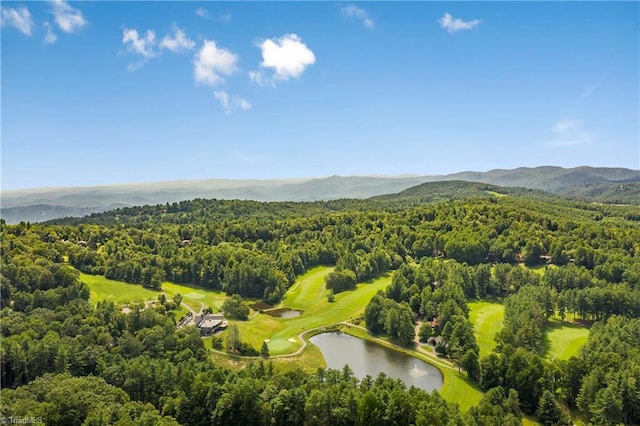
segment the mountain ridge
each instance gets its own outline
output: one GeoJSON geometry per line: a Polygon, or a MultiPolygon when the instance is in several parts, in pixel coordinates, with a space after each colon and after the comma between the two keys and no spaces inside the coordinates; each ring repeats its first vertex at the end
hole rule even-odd
{"type": "Polygon", "coordinates": [[[244,179],[207,179],[79,187],[43,188],[4,191],[0,192],[1,207],[0,216],[10,224],[22,221],[39,222],[67,216],[76,217],[119,207],[170,203],[198,198],[241,199],[260,201],[317,201],[347,198],[363,199],[386,194],[394,194],[426,182],[457,181],[475,182],[506,187],[515,187],[539,190],[567,197],[589,201],[640,204],[640,170],[583,166],[572,168],[565,168],[554,166],[541,166],[510,169],[493,169],[485,172],[467,171],[445,175],[355,176],[342,176],[334,175],[322,178],[244,179]]]}

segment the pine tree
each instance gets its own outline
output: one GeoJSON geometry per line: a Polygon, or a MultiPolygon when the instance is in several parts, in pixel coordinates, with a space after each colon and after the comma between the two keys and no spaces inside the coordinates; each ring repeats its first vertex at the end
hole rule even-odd
{"type": "Polygon", "coordinates": [[[558,423],[561,418],[561,412],[558,406],[554,396],[549,390],[545,390],[539,402],[537,414],[539,419],[541,423],[547,426],[554,425],[558,423]]]}

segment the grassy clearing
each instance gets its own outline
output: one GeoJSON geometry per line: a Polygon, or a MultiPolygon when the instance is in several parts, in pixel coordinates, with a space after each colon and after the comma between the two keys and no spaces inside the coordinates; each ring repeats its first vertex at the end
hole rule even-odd
{"type": "Polygon", "coordinates": [[[480,350],[480,357],[485,356],[492,352],[496,345],[495,338],[496,333],[502,329],[504,313],[504,306],[499,303],[483,301],[467,303],[470,309],[469,318],[473,325],[475,337],[480,350]]]}
{"type": "Polygon", "coordinates": [[[300,277],[296,283],[291,287],[285,296],[282,305],[292,309],[301,310],[305,311],[308,307],[320,302],[322,299],[326,299],[328,293],[324,285],[324,279],[334,269],[327,267],[319,267],[312,270],[300,277]]]}
{"type": "Polygon", "coordinates": [[[539,265],[527,266],[522,263],[521,262],[520,266],[538,275],[543,276],[545,276],[544,275],[548,269],[553,269],[557,268],[557,266],[553,264],[545,265],[539,265]]]}
{"type": "MultiPolygon", "coordinates": [[[[131,284],[120,281],[112,280],[108,279],[103,276],[92,275],[81,273],[80,280],[88,285],[90,289],[90,300],[95,303],[106,300],[121,304],[136,302],[143,302],[149,300],[156,300],[161,293],[160,291],[151,290],[137,284],[131,284]]],[[[162,282],[162,289],[169,299],[173,298],[177,293],[181,294],[184,303],[199,313],[203,303],[215,311],[219,310],[226,297],[224,293],[209,290],[194,286],[184,285],[167,282],[162,282]]],[[[189,311],[181,306],[180,313],[185,314],[189,311]]]]}
{"type": "Polygon", "coordinates": [[[284,319],[258,313],[247,321],[231,321],[239,327],[241,339],[257,348],[261,347],[263,340],[269,339],[268,345],[271,355],[291,353],[298,349],[301,345],[298,335],[306,330],[337,323],[344,321],[351,321],[363,314],[365,307],[378,290],[386,288],[391,282],[390,274],[367,283],[359,284],[355,290],[341,293],[335,296],[335,301],[331,303],[327,300],[327,291],[324,286],[324,277],[333,269],[328,267],[318,267],[306,273],[299,280],[288,292],[282,302],[282,307],[304,311],[300,316],[289,319],[284,319]]]}
{"type": "Polygon", "coordinates": [[[168,298],[172,298],[177,294],[181,295],[184,303],[191,307],[194,311],[199,312],[203,303],[208,307],[212,308],[213,312],[219,312],[221,306],[227,296],[224,292],[210,290],[195,286],[184,284],[179,284],[168,282],[162,282],[162,288],[168,298]]]}
{"type": "Polygon", "coordinates": [[[149,300],[154,300],[158,298],[160,292],[145,288],[140,285],[126,283],[108,279],[103,276],[98,276],[81,273],[80,280],[86,284],[90,290],[90,298],[91,302],[95,303],[106,300],[119,304],[137,302],[143,302],[149,300]]]}
{"type": "Polygon", "coordinates": [[[569,359],[572,356],[577,355],[581,347],[588,341],[589,329],[583,326],[573,323],[561,323],[556,320],[552,320],[551,324],[546,328],[545,345],[546,348],[545,353],[546,358],[555,358],[563,360],[569,359]]]}
{"type": "MultiPolygon", "coordinates": [[[[317,372],[319,368],[326,368],[326,364],[320,350],[314,345],[307,345],[300,355],[293,357],[287,357],[268,359],[263,360],[266,363],[272,363],[274,369],[284,373],[290,371],[300,368],[308,374],[312,374],[317,372]]],[[[251,363],[258,363],[261,359],[236,357],[231,355],[222,354],[215,352],[210,352],[210,358],[215,365],[230,369],[236,371],[246,368],[251,363]]]]}
{"type": "MultiPolygon", "coordinates": [[[[467,411],[472,407],[478,405],[484,394],[477,385],[473,384],[467,380],[465,374],[454,371],[447,371],[444,375],[444,384],[439,393],[449,402],[457,403],[462,411],[467,411]]],[[[428,358],[424,360],[428,362],[428,358]]]]}

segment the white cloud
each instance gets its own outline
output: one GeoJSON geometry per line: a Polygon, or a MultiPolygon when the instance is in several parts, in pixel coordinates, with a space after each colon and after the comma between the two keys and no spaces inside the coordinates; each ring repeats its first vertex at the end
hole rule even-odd
{"type": "Polygon", "coordinates": [[[555,123],[552,129],[553,137],[546,145],[559,146],[579,145],[587,143],[592,141],[594,138],[593,134],[585,128],[583,120],[579,119],[563,119],[565,120],[560,120],[555,123]]]}
{"type": "Polygon", "coordinates": [[[373,19],[370,18],[366,10],[362,8],[358,7],[354,5],[349,5],[344,7],[339,10],[343,16],[361,21],[364,26],[369,29],[373,29],[375,25],[373,19]]]}
{"type": "Polygon", "coordinates": [[[227,23],[231,22],[232,17],[232,13],[221,14],[216,17],[211,16],[211,15],[207,9],[203,7],[195,9],[195,14],[201,18],[213,21],[217,21],[223,23],[227,23]]]}
{"type": "Polygon", "coordinates": [[[0,22],[2,27],[7,26],[14,27],[24,34],[27,35],[31,35],[34,25],[30,12],[26,7],[16,8],[7,8],[3,7],[1,11],[1,17],[0,22]]]}
{"type": "Polygon", "coordinates": [[[63,0],[53,0],[53,12],[56,23],[63,32],[68,33],[72,33],[79,29],[87,24],[87,22],[80,11],[70,6],[63,0]]]}
{"type": "Polygon", "coordinates": [[[313,65],[316,59],[314,54],[302,41],[300,37],[295,34],[288,34],[276,39],[267,39],[257,44],[262,50],[262,62],[259,67],[273,69],[274,73],[272,77],[268,77],[263,71],[249,71],[249,78],[259,84],[264,85],[270,84],[274,85],[277,80],[287,80],[293,77],[298,78],[305,70],[309,65],[313,65]]]}
{"type": "Polygon", "coordinates": [[[52,44],[56,42],[57,38],[57,35],[53,32],[51,24],[48,22],[44,22],[43,26],[46,28],[46,32],[44,40],[44,42],[48,44],[52,44]]]}
{"type": "Polygon", "coordinates": [[[238,96],[233,96],[233,99],[226,91],[222,90],[220,91],[214,91],[214,96],[220,103],[227,113],[231,113],[230,112],[232,108],[239,108],[243,110],[247,110],[251,108],[251,104],[243,98],[238,96]]]}
{"type": "Polygon", "coordinates": [[[445,29],[450,33],[452,33],[460,31],[473,29],[479,25],[481,21],[476,19],[469,21],[464,21],[460,19],[451,17],[453,16],[446,12],[443,17],[439,21],[441,27],[445,29]]]}
{"type": "Polygon", "coordinates": [[[123,31],[123,37],[122,42],[126,45],[128,50],[137,54],[146,59],[154,58],[157,54],[155,50],[156,40],[155,32],[152,30],[147,30],[144,36],[142,38],[136,29],[125,28],[123,31]]]}
{"type": "Polygon", "coordinates": [[[249,78],[253,81],[262,86],[267,86],[272,84],[272,81],[268,78],[270,77],[266,76],[264,72],[260,71],[249,71],[248,74],[249,78]]]}
{"type": "Polygon", "coordinates": [[[135,71],[141,68],[145,65],[147,61],[144,59],[138,61],[130,63],[127,66],[127,70],[130,71],[135,71]]]}
{"type": "Polygon", "coordinates": [[[207,9],[200,7],[195,10],[195,14],[200,17],[207,19],[211,19],[211,17],[207,9]]]}
{"type": "Polygon", "coordinates": [[[556,123],[553,128],[553,133],[564,133],[568,131],[571,131],[582,126],[582,120],[578,119],[568,119],[566,120],[561,120],[556,123]]]}
{"type": "Polygon", "coordinates": [[[230,75],[236,71],[236,64],[238,57],[232,52],[224,48],[218,47],[215,41],[211,40],[204,40],[202,48],[196,53],[194,61],[194,79],[199,83],[215,86],[224,81],[223,75],[230,75]]]}
{"type": "Polygon", "coordinates": [[[195,46],[195,42],[188,37],[181,29],[176,26],[174,29],[173,37],[168,35],[164,37],[160,43],[160,47],[171,51],[175,53],[183,52],[189,50],[193,49],[195,46]]]}
{"type": "Polygon", "coordinates": [[[251,103],[244,99],[245,98],[238,97],[234,97],[234,98],[233,102],[235,107],[236,106],[240,108],[240,109],[247,110],[251,108],[252,107],[251,103]]]}
{"type": "Polygon", "coordinates": [[[229,94],[225,91],[214,91],[214,95],[215,99],[219,100],[224,109],[228,112],[229,112],[229,94]]]}

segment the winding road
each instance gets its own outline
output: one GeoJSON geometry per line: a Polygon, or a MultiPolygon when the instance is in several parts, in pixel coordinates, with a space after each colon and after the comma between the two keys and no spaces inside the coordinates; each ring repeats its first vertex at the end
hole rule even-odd
{"type": "Polygon", "coordinates": [[[200,301],[199,302],[201,306],[199,313],[194,310],[187,304],[183,301],[180,305],[184,307],[195,316],[196,315],[201,315],[206,308],[207,308],[206,304],[200,301]]]}

